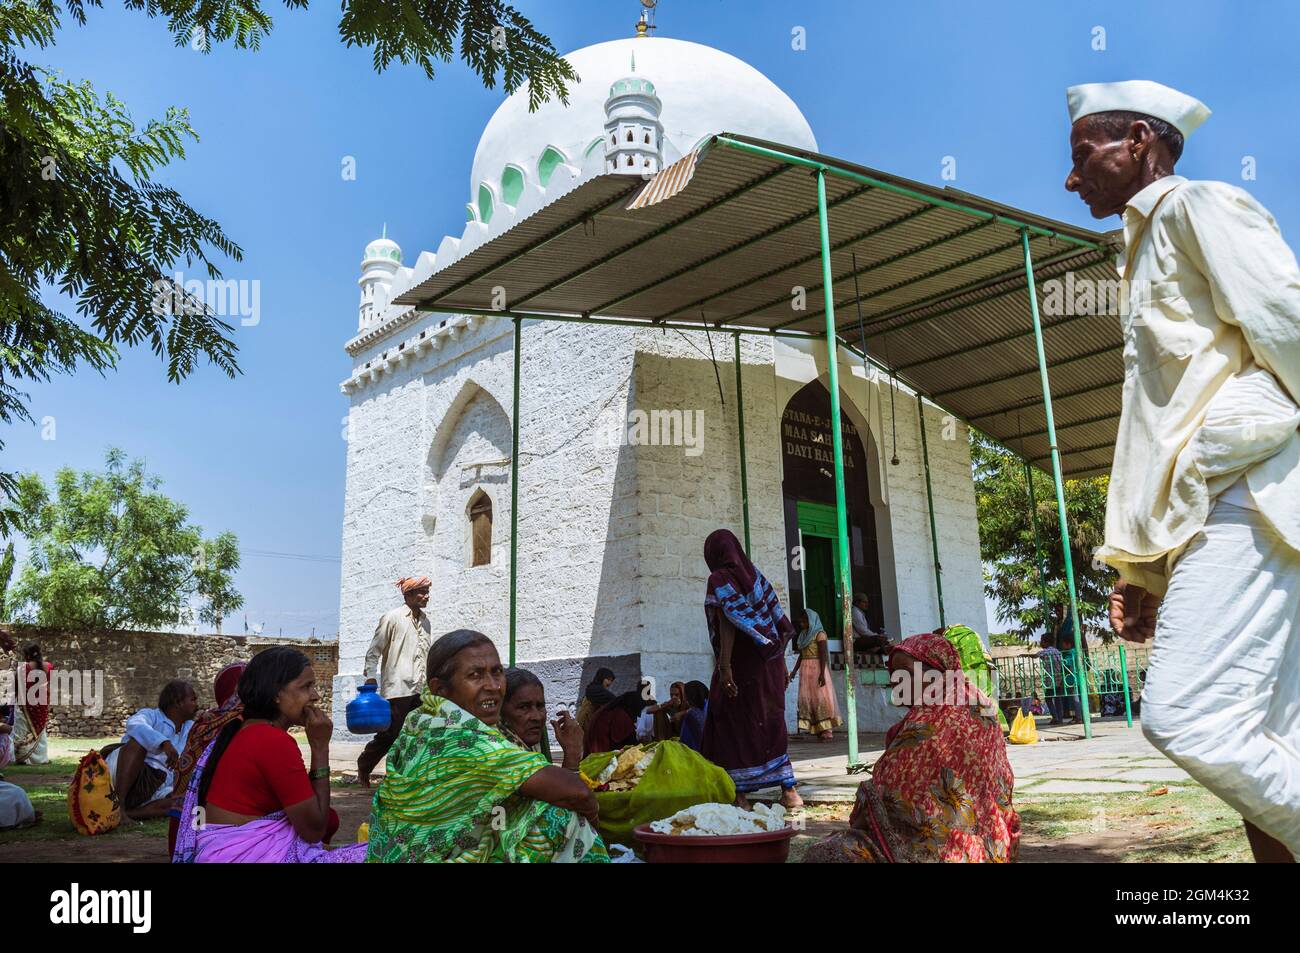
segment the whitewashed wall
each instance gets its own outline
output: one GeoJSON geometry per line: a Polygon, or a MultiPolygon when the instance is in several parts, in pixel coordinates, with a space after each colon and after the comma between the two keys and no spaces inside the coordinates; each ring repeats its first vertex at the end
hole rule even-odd
{"type": "MultiPolygon", "coordinates": [[[[519,658],[563,681],[548,690],[554,702],[573,700],[577,689],[574,659],[639,655],[641,673],[654,677],[662,695],[671,680],[709,679],[712,663],[702,608],[707,571],[701,550],[707,533],[724,525],[743,538],[732,337],[713,333],[722,393],[703,333],[677,334],[564,323],[525,323],[521,380],[519,658]],[[609,420],[654,410],[703,411],[704,431],[698,456],[683,446],[620,446],[610,439],[609,420]]],[[[342,738],[343,706],[352,696],[376,620],[399,600],[394,582],[400,575],[429,574],[434,582],[429,608],[435,635],[456,627],[478,628],[495,638],[504,656],[508,638],[509,480],[512,325],[507,318],[472,321],[436,348],[406,361],[351,394],[343,547],[339,676],[335,683],[335,720],[342,738]],[[493,499],[493,560],[490,566],[469,567],[467,504],[478,487],[493,499]]],[[[905,635],[934,628],[938,615],[914,395],[900,389],[896,404],[898,467],[890,466],[889,384],[870,383],[850,359],[839,370],[856,425],[870,437],[887,627],[905,635]]],[[[788,399],[810,379],[826,380],[825,349],[770,337],[741,339],[753,557],[788,606],[788,576],[781,494],[780,416],[788,399]]],[[[945,440],[943,413],[931,405],[927,417],[948,620],[982,624],[983,604],[975,507],[965,429],[952,421],[945,440]]],[[[880,731],[895,719],[872,690],[863,690],[859,705],[861,728],[880,731]]],[[[358,368],[393,345],[387,341],[358,356],[358,368]]],[[[430,317],[403,334],[437,328],[442,318],[430,317]]]]}

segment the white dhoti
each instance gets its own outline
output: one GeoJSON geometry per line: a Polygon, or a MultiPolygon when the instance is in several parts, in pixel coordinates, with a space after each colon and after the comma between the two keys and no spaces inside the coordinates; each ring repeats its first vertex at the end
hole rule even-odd
{"type": "Polygon", "coordinates": [[[1203,527],[1175,563],[1161,608],[1142,699],[1142,727],[1152,744],[1258,828],[1281,842],[1300,860],[1300,554],[1285,544],[1258,512],[1219,499],[1203,527]]]}

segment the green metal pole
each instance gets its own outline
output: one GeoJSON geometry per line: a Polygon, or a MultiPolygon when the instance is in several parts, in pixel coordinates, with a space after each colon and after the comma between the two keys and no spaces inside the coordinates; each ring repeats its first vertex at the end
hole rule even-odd
{"type": "Polygon", "coordinates": [[[1084,633],[1079,620],[1077,593],[1070,545],[1060,453],[1057,442],[1042,328],[1037,299],[1028,231],[1022,230],[1021,235],[1029,298],[1036,345],[1057,502],[1059,526],[1070,604],[1070,609],[1078,656],[1085,664],[1080,666],[1083,671],[1083,682],[1079,688],[1085,739],[1092,736],[1086,668],[1086,656],[1083,651],[1084,633]]]}
{"type": "Polygon", "coordinates": [[[738,423],[741,491],[745,550],[747,555],[752,555],[747,474],[747,468],[742,381],[741,347],[739,333],[733,333],[736,388],[736,402],[738,423]]]}
{"type": "Polygon", "coordinates": [[[838,382],[837,341],[834,313],[832,266],[829,236],[825,176],[825,170],[818,168],[817,173],[817,192],[825,309],[830,399],[830,408],[837,524],[841,630],[844,652],[846,680],[846,717],[848,732],[848,768],[852,772],[859,764],[856,709],[856,687],[851,610],[852,582],[851,578],[840,398],[838,382]]]}
{"type": "Polygon", "coordinates": [[[1023,460],[1028,489],[1032,523],[1035,540],[1036,566],[1038,571],[1040,594],[1040,609],[1042,613],[1045,631],[1047,630],[1048,610],[1048,602],[1046,586],[1046,571],[1042,548],[1039,524],[1037,518],[1035,493],[1032,478],[1032,469],[1028,461],[1023,460]]]}
{"type": "Polygon", "coordinates": [[[520,376],[522,332],[521,317],[514,316],[513,404],[511,473],[510,556],[509,615],[509,664],[513,667],[516,663],[517,629],[518,532],[518,503],[520,435],[520,376]]]}
{"type": "Polygon", "coordinates": [[[924,472],[926,485],[929,520],[932,542],[933,558],[940,626],[946,628],[946,622],[942,587],[941,568],[937,538],[937,531],[934,507],[930,466],[928,456],[928,446],[924,414],[924,404],[922,396],[918,392],[917,397],[924,472]]]}
{"type": "Polygon", "coordinates": [[[1130,693],[1131,689],[1128,672],[1126,650],[1122,640],[1120,641],[1119,648],[1119,652],[1123,684],[1125,711],[1127,727],[1132,727],[1132,713],[1130,693]]]}

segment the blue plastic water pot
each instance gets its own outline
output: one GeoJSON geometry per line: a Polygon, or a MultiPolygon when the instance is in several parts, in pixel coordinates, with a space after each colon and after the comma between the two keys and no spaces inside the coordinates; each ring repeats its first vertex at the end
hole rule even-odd
{"type": "Polygon", "coordinates": [[[388,728],[391,721],[391,707],[388,701],[378,694],[376,685],[364,684],[359,687],[357,696],[346,707],[346,719],[348,730],[355,734],[375,734],[388,728]]]}

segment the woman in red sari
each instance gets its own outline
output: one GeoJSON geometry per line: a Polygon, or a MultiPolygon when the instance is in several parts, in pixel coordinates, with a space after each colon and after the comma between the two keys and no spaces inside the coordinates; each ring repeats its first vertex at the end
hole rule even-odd
{"type": "Polygon", "coordinates": [[[993,702],[965,679],[956,650],[943,636],[929,633],[910,637],[891,651],[890,666],[896,701],[909,705],[906,715],[886,735],[886,749],[873,767],[871,778],[860,784],[848,831],[833,834],[812,847],[804,859],[809,862],[1008,862],[1017,858],[1021,822],[1012,805],[1014,779],[993,702]]]}
{"type": "Polygon", "coordinates": [[[52,663],[43,660],[41,646],[33,641],[23,647],[23,662],[17,667],[17,688],[19,695],[14,710],[14,725],[12,734],[14,764],[45,764],[49,762],[46,731],[49,722],[52,663]]]}

